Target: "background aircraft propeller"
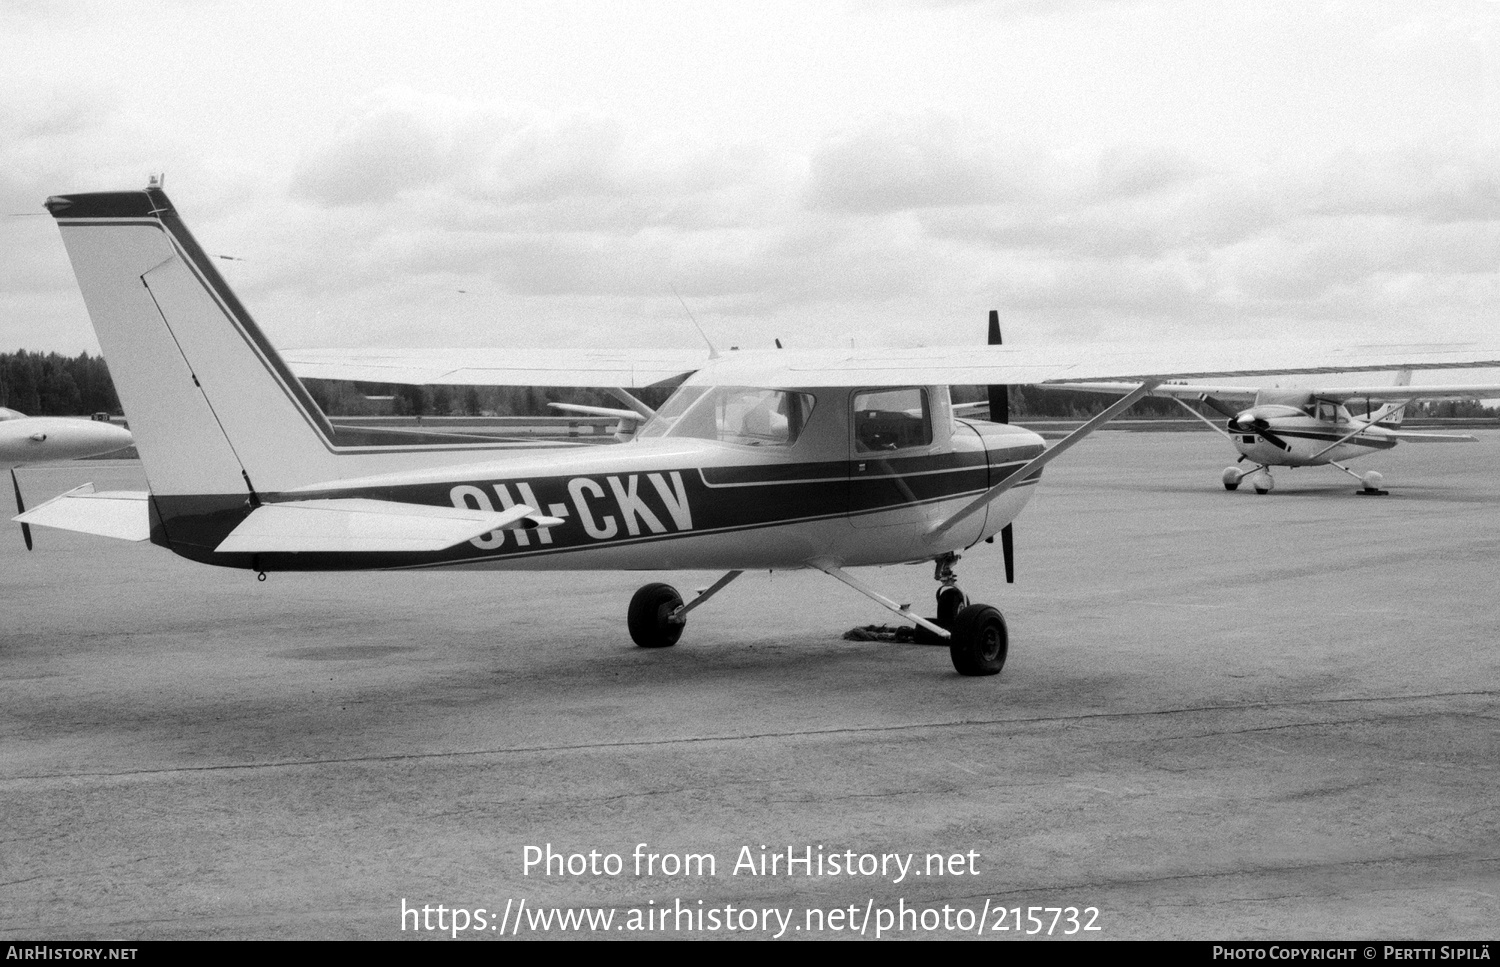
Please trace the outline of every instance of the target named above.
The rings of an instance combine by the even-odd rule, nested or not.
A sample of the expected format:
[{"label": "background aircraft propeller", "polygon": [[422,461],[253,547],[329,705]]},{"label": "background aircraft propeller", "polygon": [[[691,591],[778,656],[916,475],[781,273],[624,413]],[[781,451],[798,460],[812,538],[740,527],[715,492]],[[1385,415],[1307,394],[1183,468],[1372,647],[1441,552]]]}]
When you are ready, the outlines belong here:
[{"label": "background aircraft propeller", "polygon": [[1226,417],[1233,419],[1237,416],[1239,411],[1224,402],[1206,394],[1199,397],[1199,399],[1204,405]]},{"label": "background aircraft propeller", "polygon": [[[25,508],[17,477],[13,467],[10,472],[12,478],[18,515],[25,513]],[[21,530],[27,551],[33,550],[33,541],[29,524],[21,523]]]},{"label": "background aircraft propeller", "polygon": [[1227,427],[1231,432],[1252,432],[1273,445],[1288,452],[1292,448],[1280,437],[1270,430],[1270,423],[1265,418],[1257,416],[1251,416],[1249,410],[1239,414],[1228,422]]}]

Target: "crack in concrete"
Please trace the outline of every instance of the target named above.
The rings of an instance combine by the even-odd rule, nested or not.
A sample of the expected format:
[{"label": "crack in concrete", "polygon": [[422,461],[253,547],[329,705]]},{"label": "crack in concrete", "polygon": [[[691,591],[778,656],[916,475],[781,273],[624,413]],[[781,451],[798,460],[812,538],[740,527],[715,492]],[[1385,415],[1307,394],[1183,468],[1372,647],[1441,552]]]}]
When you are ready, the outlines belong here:
[{"label": "crack in concrete", "polygon": [[[0,779],[0,784],[52,779],[124,778],[163,775],[298,768],[339,765],[466,758],[488,756],[677,746],[847,735],[869,735],[982,726],[1009,726],[1068,725],[1077,722],[1140,719],[1209,713],[1230,713],[1254,710],[1374,703],[1415,702],[1442,698],[1495,697],[1500,691],[1476,691],[1312,700],[1297,702],[1268,702],[1218,706],[1195,706],[1127,712],[1106,712],[1027,718],[965,719],[882,726],[846,727],[727,735],[512,747],[276,761],[260,763],[227,763],[189,767],[98,772],[28,774]],[[1325,720],[1204,733],[1164,741],[1376,722],[1454,714],[1451,710],[1395,716],[1365,717],[1349,720]]]}]

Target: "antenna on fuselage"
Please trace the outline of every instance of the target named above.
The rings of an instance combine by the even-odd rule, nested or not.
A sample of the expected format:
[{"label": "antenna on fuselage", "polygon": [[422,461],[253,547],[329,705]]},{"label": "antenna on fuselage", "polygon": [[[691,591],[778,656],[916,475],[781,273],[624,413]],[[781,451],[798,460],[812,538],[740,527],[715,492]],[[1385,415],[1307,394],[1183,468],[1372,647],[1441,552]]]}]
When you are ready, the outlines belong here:
[{"label": "antenna on fuselage", "polygon": [[674,284],[671,289],[691,321],[699,333],[701,337],[708,346],[710,359],[719,359],[719,354],[716,348],[708,338],[706,334],[681,296],[676,289]]}]

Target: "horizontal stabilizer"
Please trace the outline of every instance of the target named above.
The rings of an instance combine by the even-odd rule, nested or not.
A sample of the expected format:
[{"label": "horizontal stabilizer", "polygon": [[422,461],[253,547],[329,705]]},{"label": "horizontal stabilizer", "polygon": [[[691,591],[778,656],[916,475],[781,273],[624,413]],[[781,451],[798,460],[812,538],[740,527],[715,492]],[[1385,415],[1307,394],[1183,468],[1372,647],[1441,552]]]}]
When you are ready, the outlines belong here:
[{"label": "horizontal stabilizer", "polygon": [[264,504],[257,508],[216,548],[221,553],[396,552],[439,551],[496,530],[555,526],[562,523],[561,519],[539,516],[533,508],[521,504],[500,512],[355,498],[309,500]]},{"label": "horizontal stabilizer", "polygon": [[133,541],[143,541],[150,537],[148,492],[95,492],[91,482],[59,496],[13,518],[17,522]]},{"label": "horizontal stabilizer", "polygon": [[630,410],[575,404],[552,402],[548,406],[569,413],[574,413],[587,416],[606,417],[633,423],[644,423],[649,417]]}]

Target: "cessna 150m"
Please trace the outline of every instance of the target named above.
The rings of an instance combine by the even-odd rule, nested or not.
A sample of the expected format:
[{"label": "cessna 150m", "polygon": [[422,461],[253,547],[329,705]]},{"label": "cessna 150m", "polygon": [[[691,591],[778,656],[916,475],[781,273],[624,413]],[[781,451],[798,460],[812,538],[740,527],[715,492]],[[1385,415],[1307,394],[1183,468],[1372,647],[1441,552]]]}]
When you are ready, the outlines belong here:
[{"label": "cessna 150m", "polygon": [[[687,616],[746,569],[817,568],[949,642],[953,664],[964,675],[997,674],[1007,657],[1008,631],[999,610],[967,601],[953,573],[960,552],[1001,532],[1027,503],[1044,465],[1167,377],[1500,364],[1500,345],[1364,346],[1329,349],[1079,348],[946,347],[906,350],[732,352],[706,359],[697,352],[451,352],[279,354],[267,341],[157,186],[140,191],[55,196],[49,201],[136,438],[150,493],[68,493],[20,517],[29,522],[154,542],[196,561],[259,571],[442,567],[554,569],[716,569],[726,573],[690,603],[664,583],[639,589],[627,611],[630,636],[644,648],[677,643]],[[577,448],[407,437],[384,447],[331,426],[287,364],[305,375],[381,383],[613,387],[621,392],[690,374],[628,444]],[[1127,379],[1139,384],[1131,393],[1052,448],[1024,428],[953,418],[948,385]],[[939,615],[929,621],[847,573],[849,566],[933,562]]]},{"label": "cessna 150m", "polygon": [[[1332,466],[1361,482],[1360,495],[1384,495],[1382,474],[1374,470],[1359,475],[1344,465],[1347,461],[1394,447],[1399,442],[1476,442],[1472,435],[1413,432],[1398,429],[1405,409],[1415,400],[1462,400],[1500,396],[1500,384],[1409,386],[1410,370],[1401,370],[1397,385],[1301,389],[1261,388],[1219,385],[1162,384],[1147,395],[1169,397],[1230,441],[1240,454],[1240,462],[1251,462],[1250,470],[1234,466],[1224,469],[1221,479],[1226,490],[1233,491],[1246,479],[1259,495],[1268,493],[1275,486],[1269,467]],[[1058,388],[1123,395],[1136,387],[1129,384],[1081,383]],[[1193,398],[1230,419],[1222,427],[1185,402]],[[1351,404],[1363,400],[1363,412]]]}]

